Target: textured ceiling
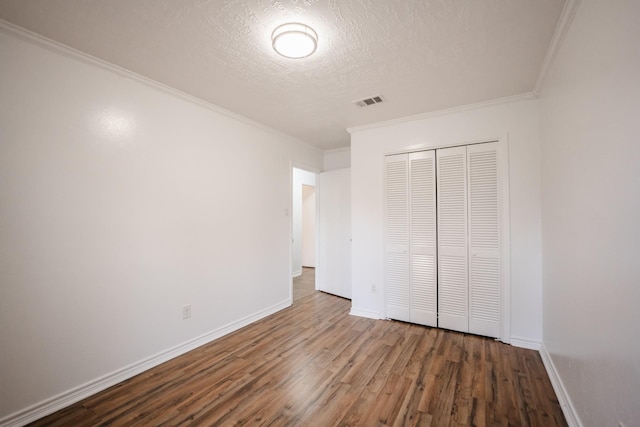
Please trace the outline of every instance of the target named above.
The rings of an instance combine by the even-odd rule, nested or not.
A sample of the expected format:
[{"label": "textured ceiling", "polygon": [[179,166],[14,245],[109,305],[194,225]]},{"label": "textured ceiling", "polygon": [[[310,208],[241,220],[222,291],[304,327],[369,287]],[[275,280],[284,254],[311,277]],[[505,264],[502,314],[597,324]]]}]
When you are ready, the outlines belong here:
[{"label": "textured ceiling", "polygon": [[[349,145],[348,128],[532,91],[565,0],[107,0],[0,0],[0,18],[274,128],[325,150]],[[271,48],[270,34],[277,25],[290,21],[303,22],[313,27],[319,34],[319,48],[313,56],[299,61],[279,57]],[[355,106],[352,101],[382,93],[386,102],[365,108]]]}]

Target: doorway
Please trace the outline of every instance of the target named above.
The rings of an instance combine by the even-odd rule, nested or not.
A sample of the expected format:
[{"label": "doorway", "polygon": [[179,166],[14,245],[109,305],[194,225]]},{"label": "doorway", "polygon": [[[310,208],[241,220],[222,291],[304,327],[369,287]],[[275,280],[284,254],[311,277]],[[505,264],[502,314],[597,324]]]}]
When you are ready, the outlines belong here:
[{"label": "doorway", "polygon": [[315,283],[317,218],[316,199],[316,173],[294,167],[292,171],[292,228],[291,253],[292,297],[293,302],[316,291]]},{"label": "doorway", "polygon": [[302,187],[301,231],[301,262],[302,268],[315,268],[316,264],[316,256],[315,252],[316,246],[316,194],[315,187],[303,184]]}]

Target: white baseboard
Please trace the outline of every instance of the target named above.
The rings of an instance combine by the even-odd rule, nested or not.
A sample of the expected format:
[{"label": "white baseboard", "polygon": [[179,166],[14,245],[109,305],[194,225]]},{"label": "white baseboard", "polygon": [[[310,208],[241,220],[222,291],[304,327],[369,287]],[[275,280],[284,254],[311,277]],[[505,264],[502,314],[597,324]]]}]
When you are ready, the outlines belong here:
[{"label": "white baseboard", "polygon": [[541,347],[541,342],[533,339],[515,336],[511,336],[510,344],[513,346],[528,349],[539,351]]},{"label": "white baseboard", "polygon": [[539,351],[544,365],[553,387],[569,427],[584,427],[580,420],[568,394],[564,386],[549,354],[543,342]]},{"label": "white baseboard", "polygon": [[351,315],[368,318],[373,319],[381,319],[383,318],[379,312],[376,312],[368,310],[356,308],[352,306],[352,307],[349,314]]},{"label": "white baseboard", "polygon": [[298,277],[302,275],[302,270],[298,270],[292,273],[292,278]]},{"label": "white baseboard", "polygon": [[75,403],[110,387],[183,354],[270,315],[290,306],[292,301],[289,299],[275,305],[218,328],[207,333],[132,364],[90,381],[84,384],[35,404],[0,419],[0,427],[16,427],[23,426]]}]

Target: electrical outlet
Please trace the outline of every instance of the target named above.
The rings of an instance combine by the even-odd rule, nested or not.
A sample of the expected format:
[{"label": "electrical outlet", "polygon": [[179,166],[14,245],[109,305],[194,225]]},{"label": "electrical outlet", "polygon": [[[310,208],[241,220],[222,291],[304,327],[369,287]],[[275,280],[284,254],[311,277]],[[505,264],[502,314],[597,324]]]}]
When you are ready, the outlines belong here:
[{"label": "electrical outlet", "polygon": [[183,320],[188,319],[191,317],[191,306],[190,304],[188,305],[183,306],[182,311],[183,316]]},{"label": "electrical outlet", "polygon": [[376,286],[377,285],[373,284],[371,286],[372,293],[376,293]]}]

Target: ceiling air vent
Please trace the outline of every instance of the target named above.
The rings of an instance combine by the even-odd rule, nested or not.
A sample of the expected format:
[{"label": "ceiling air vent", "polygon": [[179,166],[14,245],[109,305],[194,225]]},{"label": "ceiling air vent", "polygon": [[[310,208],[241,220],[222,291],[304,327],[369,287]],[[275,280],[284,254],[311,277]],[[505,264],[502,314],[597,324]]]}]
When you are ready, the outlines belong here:
[{"label": "ceiling air vent", "polygon": [[364,107],[374,105],[380,103],[384,102],[383,101],[382,97],[379,95],[360,100],[354,101],[355,104],[361,107]]}]

